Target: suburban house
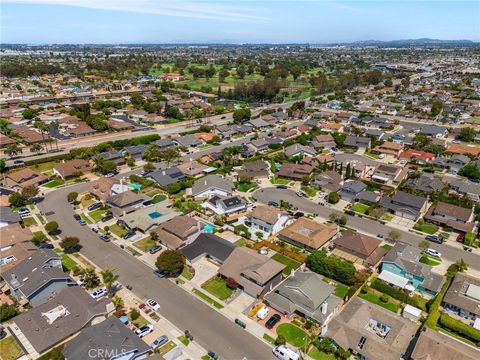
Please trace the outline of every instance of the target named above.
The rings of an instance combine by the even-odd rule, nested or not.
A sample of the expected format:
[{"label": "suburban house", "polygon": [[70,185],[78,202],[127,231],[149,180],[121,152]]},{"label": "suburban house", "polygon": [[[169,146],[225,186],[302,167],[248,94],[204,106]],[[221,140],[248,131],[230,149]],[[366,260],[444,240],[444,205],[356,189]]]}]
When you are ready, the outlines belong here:
[{"label": "suburban house", "polygon": [[322,276],[316,273],[308,271],[304,272],[296,271],[294,275],[290,276],[269,293],[264,298],[268,305],[283,314],[289,317],[295,314],[299,314],[324,327],[342,307],[343,300],[335,295],[335,287],[324,281]]},{"label": "suburban house", "polygon": [[381,241],[375,238],[356,232],[344,232],[341,236],[336,238],[333,242],[335,249],[333,254],[348,261],[361,264],[365,266],[375,266],[387,252],[384,248],[380,247]]},{"label": "suburban house", "polygon": [[170,148],[174,148],[175,146],[175,144],[172,139],[168,138],[164,138],[156,141],[152,144],[155,144],[160,151],[164,151]]},{"label": "suburban house", "polygon": [[480,154],[480,147],[473,145],[454,144],[450,144],[447,148],[447,152],[449,153],[456,154],[461,154],[469,156],[473,158],[477,158]]},{"label": "suburban house", "polygon": [[455,276],[443,299],[442,306],[448,311],[453,312],[459,316],[471,320],[476,329],[480,329],[480,278],[458,272]]},{"label": "suburban house", "polygon": [[265,161],[261,160],[257,160],[255,161],[247,162],[243,164],[242,169],[237,172],[238,173],[238,177],[245,175],[253,179],[260,178],[267,178],[269,174],[269,166]]},{"label": "suburban house", "polygon": [[420,216],[426,212],[428,205],[428,199],[420,196],[414,195],[400,191],[398,191],[391,197],[383,197],[380,201],[379,205],[383,208],[397,216],[411,220],[417,220]]},{"label": "suburban house", "polygon": [[233,243],[218,236],[212,233],[201,233],[193,242],[181,248],[180,251],[189,263],[193,264],[200,259],[205,257],[219,264],[223,264],[237,246]]},{"label": "suburban house", "polygon": [[20,262],[32,255],[38,248],[31,241],[33,235],[29,228],[24,228],[19,224],[18,223],[5,226],[0,226],[0,272],[1,274],[17,265]]},{"label": "suburban house", "polygon": [[312,173],[313,169],[312,165],[307,164],[303,164],[283,163],[280,169],[276,174],[276,176],[296,180],[302,180],[303,177],[308,176]]},{"label": "suburban house", "polygon": [[342,186],[339,194],[341,195],[342,199],[350,201],[354,201],[360,193],[366,190],[367,186],[366,184],[361,181],[355,180],[348,180],[350,181],[345,181]]},{"label": "suburban house", "polygon": [[232,195],[235,188],[235,186],[233,182],[220,175],[215,174],[211,174],[204,177],[200,179],[196,180],[192,187],[192,196],[196,198],[209,198],[215,196],[219,196],[228,197]]},{"label": "suburban house", "polygon": [[191,160],[183,163],[177,166],[179,170],[187,176],[195,177],[199,177],[203,175],[217,170],[213,167],[209,167],[200,163],[196,161]]},{"label": "suburban house", "polygon": [[237,196],[225,197],[215,195],[206,201],[201,204],[202,208],[209,209],[215,213],[221,215],[228,215],[241,212],[247,209],[247,203],[243,201],[241,197]]},{"label": "suburban house", "polygon": [[394,156],[397,159],[403,149],[403,144],[394,143],[394,142],[387,141],[382,144],[377,146],[371,150],[372,153],[377,154],[382,154]]},{"label": "suburban house", "polygon": [[316,148],[321,148],[330,149],[337,146],[336,145],[334,138],[329,134],[324,134],[326,135],[318,135],[313,138],[311,142],[311,145]]},{"label": "suburban house", "polygon": [[34,307],[44,303],[53,295],[70,286],[75,286],[76,282],[67,274],[63,272],[62,264],[60,255],[49,249],[38,249],[25,259],[10,269],[2,272],[2,276],[9,287],[12,295],[19,301],[28,301]]},{"label": "suburban house", "polygon": [[264,129],[269,127],[273,125],[260,118],[256,118],[258,119],[252,119],[248,121],[248,124],[252,125],[254,128],[259,129]]},{"label": "suburban house", "polygon": [[4,175],[4,179],[3,184],[8,187],[15,190],[22,190],[22,189],[34,186],[39,186],[44,183],[46,183],[49,179],[48,177],[40,173],[34,171],[27,167],[20,170],[8,173]]},{"label": "suburban house", "polygon": [[327,193],[339,191],[343,182],[342,177],[338,172],[331,170],[329,171],[322,172],[315,176],[312,182],[312,184],[318,187],[323,191],[327,192]]},{"label": "suburban house", "polygon": [[269,144],[265,138],[257,138],[259,139],[254,139],[252,140],[248,143],[246,145],[248,148],[252,149],[254,153],[265,153],[269,151]]},{"label": "suburban house", "polygon": [[155,229],[153,230],[158,236],[160,243],[172,249],[178,249],[193,242],[201,232],[202,226],[200,222],[189,216],[177,216],[163,223]]},{"label": "suburban house", "polygon": [[296,143],[289,146],[284,150],[284,155],[288,158],[290,158],[298,156],[304,157],[305,156],[312,157],[312,158],[316,156],[316,153],[314,149],[308,146],[301,145]]},{"label": "suburban house", "polygon": [[460,359],[465,360],[476,360],[480,357],[479,350],[471,346],[467,345],[451,336],[438,331],[433,330],[427,327],[423,327],[411,355],[411,360],[425,360],[429,359],[442,360]]},{"label": "suburban house", "polygon": [[365,190],[363,191],[362,191],[356,195],[354,200],[368,205],[376,203],[380,200],[381,196],[377,192],[373,192]]},{"label": "suburban house", "polygon": [[468,196],[471,200],[476,201],[480,201],[480,186],[476,183],[466,180],[454,180],[449,183],[451,191],[463,196]]},{"label": "suburban house", "polygon": [[75,335],[85,327],[103,320],[108,312],[113,310],[113,306],[110,306],[110,300],[106,298],[96,301],[82,287],[76,286],[64,289],[46,302],[30,310],[19,315],[13,319],[13,324],[10,328],[17,339],[24,343],[22,348],[31,350],[30,355],[34,358],[50,349],[65,340]]},{"label": "suburban house", "polygon": [[346,350],[349,350],[362,359],[389,360],[397,360],[406,358],[404,354],[414,338],[418,328],[418,324],[410,320],[372,303],[356,297],[354,297],[347,303],[339,314],[330,321],[327,328],[326,336],[334,341],[335,344]]},{"label": "suburban house", "polygon": [[189,134],[172,139],[173,143],[175,146],[179,146],[187,148],[192,147],[197,147],[202,145],[206,143],[203,140],[198,138],[194,135],[193,134]]},{"label": "suburban house", "polygon": [[277,233],[289,224],[291,220],[287,212],[281,211],[273,207],[261,205],[257,205],[246,217],[245,222],[250,224],[252,232],[261,231],[269,235]]},{"label": "suburban house", "polygon": [[148,173],[147,177],[153,180],[159,185],[163,187],[167,187],[168,186],[186,179],[185,174],[177,167],[171,167],[169,168]]},{"label": "suburban house", "polygon": [[96,350],[101,348],[105,359],[123,358],[131,360],[140,359],[144,359],[147,354],[151,352],[150,346],[125,325],[115,316],[110,316],[105,320],[97,324],[85,328],[72,340],[67,343],[62,352],[65,360],[84,360],[92,357],[92,349]]},{"label": "suburban house", "polygon": [[348,135],[345,140],[344,142],[344,146],[359,148],[364,149],[369,149],[371,146],[371,139],[368,137],[361,137],[352,135]]},{"label": "suburban house", "polygon": [[455,154],[448,158],[443,157],[437,158],[433,161],[433,165],[437,167],[448,169],[451,170],[448,172],[456,174],[460,169],[466,165],[471,161],[470,157],[467,156],[462,154]]},{"label": "suburban house", "polygon": [[129,185],[124,185],[121,181],[119,182],[114,178],[109,178],[103,177],[91,182],[88,192],[99,199],[104,200],[112,196],[119,194],[123,192],[130,191]]},{"label": "suburban house", "polygon": [[73,159],[56,165],[52,170],[55,175],[65,180],[65,179],[81,175],[86,172],[91,171],[92,167],[89,162],[89,161],[81,159]]},{"label": "suburban house", "polygon": [[15,224],[19,224],[22,220],[22,219],[18,212],[13,212],[10,207],[6,206],[1,206],[0,209],[0,228],[9,226],[10,225]]},{"label": "suburban house", "polygon": [[128,146],[124,148],[121,152],[124,156],[126,154],[131,157],[137,160],[138,160],[142,159],[143,153],[148,149],[148,145],[136,145],[134,146]]},{"label": "suburban house", "polygon": [[337,132],[341,133],[344,132],[344,125],[340,123],[319,123],[318,126],[322,131],[327,132]]},{"label": "suburban house", "polygon": [[405,179],[408,174],[407,170],[397,166],[393,165],[385,164],[381,164],[374,169],[371,179],[377,182],[386,183],[390,181],[395,184],[400,182]]},{"label": "suburban house", "polygon": [[126,161],[125,157],[119,152],[113,150],[109,151],[108,151],[97,154],[100,158],[106,161],[112,161],[118,166],[125,165]]},{"label": "suburban house", "polygon": [[381,266],[381,272],[378,278],[390,284],[408,291],[416,291],[433,296],[437,294],[440,290],[444,280],[443,276],[433,273],[428,265],[424,264],[419,261],[422,254],[422,250],[416,247],[398,241],[391,250],[386,255],[382,261]]},{"label": "suburban house", "polygon": [[244,247],[236,247],[231,253],[220,268],[218,274],[227,279],[233,278],[241,289],[251,296],[258,297],[273,289],[282,279],[282,275],[285,265],[278,262],[264,255],[259,254],[254,250]]},{"label": "suburban house", "polygon": [[431,163],[435,158],[435,154],[433,153],[413,149],[409,149],[405,151],[404,151],[399,155],[399,159],[414,163],[423,164]]},{"label": "suburban house", "polygon": [[372,139],[381,140],[385,137],[385,133],[379,129],[372,128],[368,128],[366,129],[362,129],[364,130],[364,134]]},{"label": "suburban house", "polygon": [[298,219],[280,231],[277,235],[279,239],[287,242],[299,247],[310,250],[316,250],[335,238],[338,232],[336,224],[321,224],[309,219],[303,217]]},{"label": "suburban house", "polygon": [[424,125],[419,129],[418,133],[420,134],[429,136],[433,138],[443,138],[447,136],[448,134],[448,129],[449,128],[436,125]]},{"label": "suburban house", "polygon": [[149,197],[141,193],[136,193],[132,191],[127,191],[111,196],[106,199],[106,203],[110,208],[110,210],[115,217],[120,217],[132,212],[139,208],[143,207],[144,203],[150,202],[151,200]]},{"label": "suburban house", "polygon": [[442,202],[438,202],[436,206],[432,205],[427,212],[424,219],[431,223],[452,228],[455,230],[463,232],[472,232],[475,227],[474,216],[474,211],[470,208],[465,208]]},{"label": "suburban house", "polygon": [[442,191],[446,186],[442,181],[434,177],[426,174],[416,178],[411,178],[406,181],[403,187],[406,188],[416,189],[422,191],[426,193],[432,193]]}]

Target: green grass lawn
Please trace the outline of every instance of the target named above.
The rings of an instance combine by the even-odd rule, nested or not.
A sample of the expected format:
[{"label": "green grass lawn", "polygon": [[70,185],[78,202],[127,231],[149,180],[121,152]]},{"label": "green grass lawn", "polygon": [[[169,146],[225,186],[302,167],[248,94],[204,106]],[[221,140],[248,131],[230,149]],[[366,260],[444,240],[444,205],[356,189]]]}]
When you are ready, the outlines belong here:
[{"label": "green grass lawn", "polygon": [[352,210],[358,213],[365,214],[366,212],[369,208],[369,206],[362,203],[357,203],[353,206]]},{"label": "green grass lawn", "polygon": [[157,194],[153,197],[152,198],[152,203],[155,204],[165,200],[166,198],[167,197],[163,194]]},{"label": "green grass lawn", "polygon": [[437,232],[438,228],[438,226],[431,224],[425,223],[422,225],[421,225],[417,223],[414,227],[414,229],[428,234],[433,234]]},{"label": "green grass lawn", "polygon": [[54,188],[65,184],[65,182],[63,180],[59,179],[54,179],[42,185],[43,186],[49,188]]},{"label": "green grass lawn", "polygon": [[235,241],[235,244],[238,246],[247,246],[247,241],[243,238],[238,239],[240,240]]},{"label": "green grass lawn", "polygon": [[130,253],[134,256],[141,256],[142,254],[137,251],[133,248],[129,246],[127,246],[126,249],[130,251]]},{"label": "green grass lawn", "polygon": [[156,242],[149,237],[142,239],[134,243],[133,245],[139,249],[145,252],[148,252],[150,248],[156,245]]},{"label": "green grass lawn", "polygon": [[23,352],[21,348],[16,341],[12,336],[9,336],[0,341],[0,358],[4,360],[12,360],[16,359],[21,356]]},{"label": "green grass lawn", "polygon": [[105,216],[106,212],[106,210],[100,208],[90,212],[88,214],[95,222],[99,222]]},{"label": "green grass lawn", "polygon": [[314,197],[318,191],[317,189],[313,187],[308,186],[306,187],[302,187],[302,191],[309,197]]},{"label": "green grass lawn", "polygon": [[51,171],[58,163],[59,162],[52,161],[51,162],[47,162],[33,165],[28,168],[32,169],[33,171],[40,172],[44,172]]},{"label": "green grass lawn", "polygon": [[92,224],[92,222],[90,218],[88,217],[83,213],[79,215],[83,218],[81,219],[84,219],[85,220],[87,224]]},{"label": "green grass lawn", "polygon": [[374,295],[374,294],[369,293],[367,294],[359,294],[358,296],[363,299],[378,305],[395,313],[397,313],[399,307],[397,304],[389,303],[383,303],[378,296]]},{"label": "green grass lawn", "polygon": [[336,359],[335,355],[331,354],[327,354],[321,351],[317,348],[316,347],[312,347],[308,353],[308,354],[312,359],[317,360],[334,360]]},{"label": "green grass lawn", "polygon": [[286,265],[285,270],[284,268],[283,273],[286,275],[290,275],[292,269],[297,269],[301,264],[294,260],[279,253],[277,253],[270,257],[274,260]]},{"label": "green grass lawn", "polygon": [[62,266],[68,271],[72,270],[73,268],[77,267],[77,263],[71,258],[67,255],[66,254],[62,254],[61,256]]},{"label": "green grass lawn", "polygon": [[275,343],[275,339],[268,334],[266,332],[263,336],[263,340],[264,339],[268,342],[273,345]]},{"label": "green grass lawn", "polygon": [[190,342],[190,340],[184,336],[182,336],[184,335],[180,336],[177,338],[180,342],[186,346],[188,346]]},{"label": "green grass lawn", "polygon": [[253,183],[244,183],[238,182],[236,185],[238,191],[243,192],[247,192],[251,189],[255,188],[257,186]]},{"label": "green grass lawn", "polygon": [[176,345],[173,341],[169,341],[169,342],[161,347],[160,346],[159,353],[162,355],[164,355],[170,351],[174,348],[176,347]]},{"label": "green grass lawn", "polygon": [[394,246],[389,244],[385,244],[381,246],[382,248],[388,251],[392,249],[393,247]]},{"label": "green grass lawn", "polygon": [[440,264],[441,264],[442,260],[439,258],[427,255],[428,254],[422,254],[422,255],[419,261],[430,266],[436,266]]},{"label": "green grass lawn", "polygon": [[110,231],[111,232],[119,237],[123,237],[128,231],[128,230],[121,226],[116,224],[113,225],[109,227]]},{"label": "green grass lawn", "polygon": [[37,225],[37,223],[34,217],[26,217],[22,219],[23,224],[27,227],[35,225]]},{"label": "green grass lawn", "polygon": [[39,214],[36,215],[39,220],[40,220],[41,224],[44,224],[42,225],[46,224],[46,220]]},{"label": "green grass lawn", "polygon": [[136,327],[140,328],[149,324],[150,324],[144,317],[140,315],[137,319],[133,320],[131,318],[131,311],[129,314],[128,312],[128,316],[131,321]]},{"label": "green grass lawn", "polygon": [[194,274],[192,274],[189,270],[187,266],[184,266],[182,271],[181,276],[188,280],[192,280],[194,276]]},{"label": "green grass lawn", "polygon": [[219,277],[215,277],[202,284],[202,286],[201,287],[208,292],[216,297],[221,300],[225,300],[231,297],[233,293],[233,290],[228,287],[225,280]]},{"label": "green grass lawn", "polygon": [[342,299],[345,297],[349,289],[349,287],[345,285],[338,283],[336,286],[334,294],[338,297]]},{"label": "green grass lawn", "polygon": [[365,156],[367,157],[375,160],[379,159],[379,154],[375,154],[367,152],[365,152],[364,155]]},{"label": "green grass lawn", "polygon": [[286,341],[293,346],[299,348],[304,347],[308,337],[307,333],[298,327],[294,325],[288,323],[284,323],[279,325],[276,330],[277,334],[284,336]]},{"label": "green grass lawn", "polygon": [[224,306],[211,298],[207,295],[199,290],[194,288],[192,291],[195,294],[212,305],[218,309],[222,309]]},{"label": "green grass lawn", "polygon": [[274,176],[273,176],[269,178],[269,179],[272,184],[285,185],[289,183],[291,181],[287,179],[278,178]]}]

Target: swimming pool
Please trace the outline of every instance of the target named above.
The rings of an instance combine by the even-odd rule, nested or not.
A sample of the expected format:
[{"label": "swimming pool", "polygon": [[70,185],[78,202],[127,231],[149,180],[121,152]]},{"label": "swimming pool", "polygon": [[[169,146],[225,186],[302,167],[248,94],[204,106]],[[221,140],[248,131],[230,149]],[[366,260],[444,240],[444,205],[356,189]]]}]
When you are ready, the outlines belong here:
[{"label": "swimming pool", "polygon": [[142,186],[138,184],[132,183],[134,184],[132,184],[127,185],[135,190],[141,190]]},{"label": "swimming pool", "polygon": [[148,214],[148,215],[151,219],[155,219],[160,217],[161,216],[163,215],[157,211],[153,212]]},{"label": "swimming pool", "polygon": [[213,233],[216,228],[217,227],[213,225],[203,221],[200,222],[204,225],[203,231],[207,233]]}]

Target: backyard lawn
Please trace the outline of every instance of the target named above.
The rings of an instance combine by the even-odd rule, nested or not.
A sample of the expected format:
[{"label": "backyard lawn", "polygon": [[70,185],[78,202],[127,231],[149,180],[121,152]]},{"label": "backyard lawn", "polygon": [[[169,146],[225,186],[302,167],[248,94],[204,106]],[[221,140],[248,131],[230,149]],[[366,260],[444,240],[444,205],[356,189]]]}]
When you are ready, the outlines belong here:
[{"label": "backyard lawn", "polygon": [[202,286],[201,287],[208,292],[216,297],[221,300],[225,300],[231,297],[233,293],[233,290],[228,287],[225,280],[219,277],[215,277],[202,284]]},{"label": "backyard lawn", "polygon": [[382,248],[388,251],[392,249],[393,247],[394,246],[389,244],[385,244],[381,246]]},{"label": "backyard lawn", "polygon": [[345,297],[348,292],[349,288],[348,286],[338,283],[336,286],[334,294],[338,297],[342,299]]},{"label": "backyard lawn", "polygon": [[35,225],[37,225],[37,223],[35,219],[36,218],[31,217],[27,217],[22,219],[23,224],[27,227]]},{"label": "backyard lawn", "polygon": [[77,266],[77,263],[67,255],[66,254],[62,254],[61,257],[62,265],[68,272]]},{"label": "backyard lawn", "polygon": [[358,213],[365,214],[366,212],[369,208],[369,206],[361,203],[357,203],[353,206],[352,210]]},{"label": "backyard lawn", "polygon": [[156,242],[149,237],[145,238],[134,243],[133,245],[138,248],[145,252],[148,252],[150,248],[151,248],[156,245]]},{"label": "backyard lawn", "polygon": [[286,179],[278,178],[274,176],[273,176],[269,178],[271,183],[274,184],[285,185],[289,183],[290,181]]},{"label": "backyard lawn", "polygon": [[155,204],[165,200],[166,198],[167,197],[163,194],[156,194],[156,195],[152,197],[152,203]]},{"label": "backyard lawn", "polygon": [[419,223],[415,224],[414,229],[428,234],[433,234],[437,232],[438,228],[436,225],[426,223],[422,224],[417,224]]},{"label": "backyard lawn", "polygon": [[389,303],[385,303],[381,301],[379,297],[371,293],[366,293],[368,294],[359,294],[358,296],[363,299],[378,305],[395,313],[398,311],[399,307],[397,304]]},{"label": "backyard lawn", "polygon": [[17,359],[21,355],[24,353],[18,344],[12,336],[9,336],[0,341],[0,358],[6,360],[12,360]]},{"label": "backyard lawn", "polygon": [[308,354],[312,359],[317,360],[334,360],[336,359],[335,355],[331,354],[327,354],[321,351],[317,348],[316,347],[312,347]]},{"label": "backyard lawn", "polygon": [[121,226],[117,224],[115,224],[109,227],[110,231],[111,232],[119,237],[123,237],[128,231],[128,230]]},{"label": "backyard lawn", "polygon": [[288,343],[295,347],[300,348],[304,347],[308,337],[307,333],[298,327],[289,323],[285,323],[279,325],[276,330],[277,335],[282,335]]},{"label": "backyard lawn", "polygon": [[292,270],[293,269],[297,269],[301,264],[294,260],[279,253],[275,253],[271,258],[287,266],[285,268],[282,272],[286,275],[290,275]]}]

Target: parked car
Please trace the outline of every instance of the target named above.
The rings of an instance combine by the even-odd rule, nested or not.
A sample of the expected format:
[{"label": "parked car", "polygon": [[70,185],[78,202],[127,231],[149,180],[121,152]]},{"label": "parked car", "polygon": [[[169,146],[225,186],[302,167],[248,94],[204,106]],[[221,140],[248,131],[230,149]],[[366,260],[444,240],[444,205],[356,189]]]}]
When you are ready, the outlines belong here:
[{"label": "parked car", "polygon": [[94,299],[98,299],[106,295],[107,293],[107,288],[106,290],[105,286],[94,291],[90,294]]},{"label": "parked car", "polygon": [[100,235],[100,239],[106,242],[110,242],[110,239],[108,235],[102,234],[104,235]]},{"label": "parked car", "polygon": [[160,245],[157,245],[153,246],[153,247],[149,249],[149,253],[151,254],[155,254],[156,252],[160,251],[162,247]]},{"label": "parked car", "polygon": [[79,224],[83,226],[86,225],[86,221],[82,218],[79,220]]},{"label": "parked car", "polygon": [[270,206],[278,207],[280,206],[279,203],[278,203],[274,201],[268,201],[267,205],[268,204]]},{"label": "parked car", "polygon": [[289,188],[285,185],[277,185],[276,188],[279,189],[286,189]]},{"label": "parked car", "polygon": [[444,239],[442,237],[433,235],[427,235],[425,238],[426,240],[440,244],[443,244]]},{"label": "parked car", "polygon": [[305,214],[303,212],[299,211],[296,212],[292,215],[296,218],[299,218],[304,216]]},{"label": "parked car", "polygon": [[300,358],[299,354],[298,354],[293,350],[285,345],[279,345],[281,346],[276,346],[272,351],[274,355],[278,358],[282,360],[299,360]]},{"label": "parked car", "polygon": [[147,325],[140,328],[135,331],[135,334],[140,337],[143,337],[147,335],[152,332],[154,328],[153,327],[152,325]]},{"label": "parked car", "polygon": [[160,305],[154,300],[152,299],[148,299],[146,302],[147,304],[152,310],[157,311],[160,309]]},{"label": "parked car", "polygon": [[111,173],[107,173],[105,176],[105,177],[110,178],[115,176],[115,173],[113,172],[109,172]]},{"label": "parked car", "polygon": [[154,272],[154,274],[161,278],[165,277],[168,273],[166,271],[159,269],[155,269]]},{"label": "parked car", "polygon": [[271,329],[280,321],[281,317],[281,316],[277,314],[273,314],[266,323],[265,325],[267,329]]},{"label": "parked car", "polygon": [[297,191],[299,192],[296,192],[296,195],[300,197],[304,197],[304,195],[301,191]]},{"label": "parked car", "polygon": [[108,215],[107,215],[103,217],[102,217],[101,221],[104,222],[111,220],[113,217],[114,216],[110,214]]},{"label": "parked car", "polygon": [[424,252],[429,255],[436,257],[441,258],[441,253],[436,250],[431,248],[426,248]]},{"label": "parked car", "polygon": [[209,350],[208,355],[209,357],[214,360],[218,360],[219,358],[218,354],[214,353],[216,352],[210,351]]},{"label": "parked car", "polygon": [[457,236],[456,241],[463,244],[465,239],[465,234],[461,233]]},{"label": "parked car", "polygon": [[102,206],[102,203],[100,202],[96,202],[98,203],[94,203],[88,206],[88,211],[92,211]]},{"label": "parked car", "polygon": [[73,216],[75,220],[80,221],[82,219],[80,215],[75,213]]},{"label": "parked car", "polygon": [[385,158],[385,154],[380,154],[379,157],[379,159],[384,159]]},{"label": "parked car", "polygon": [[263,306],[257,313],[256,315],[258,319],[262,320],[266,318],[268,316],[269,312],[267,307],[265,306]]},{"label": "parked car", "polygon": [[85,282],[84,278],[80,278],[77,282],[77,285],[80,286],[84,286]]},{"label": "parked car", "polygon": [[152,342],[154,343],[151,344],[151,348],[154,349],[158,348],[167,343],[169,339],[168,338],[166,335],[163,335],[161,336]]},{"label": "parked car", "polygon": [[39,249],[52,249],[55,247],[51,244],[47,243],[43,242],[45,243],[40,243],[38,246]]},{"label": "parked car", "polygon": [[24,217],[30,215],[30,210],[27,208],[22,208],[17,211],[17,213],[21,216],[19,217]]},{"label": "parked car", "polygon": [[130,232],[126,233],[123,237],[123,239],[127,240],[128,239],[134,236],[135,234],[135,232]]}]

